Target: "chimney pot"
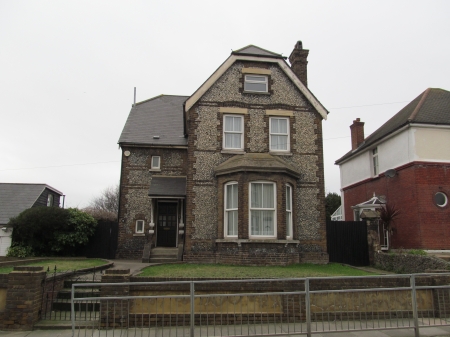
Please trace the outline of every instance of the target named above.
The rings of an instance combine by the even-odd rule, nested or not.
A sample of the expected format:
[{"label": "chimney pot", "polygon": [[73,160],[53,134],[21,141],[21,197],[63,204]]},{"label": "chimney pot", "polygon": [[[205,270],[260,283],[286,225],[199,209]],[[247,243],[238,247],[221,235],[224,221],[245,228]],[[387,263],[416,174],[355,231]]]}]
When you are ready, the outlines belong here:
[{"label": "chimney pot", "polygon": [[350,127],[351,131],[351,135],[352,149],[353,150],[357,149],[364,141],[364,125],[365,123],[360,121],[360,118],[355,118],[357,119],[353,121],[353,123]]}]

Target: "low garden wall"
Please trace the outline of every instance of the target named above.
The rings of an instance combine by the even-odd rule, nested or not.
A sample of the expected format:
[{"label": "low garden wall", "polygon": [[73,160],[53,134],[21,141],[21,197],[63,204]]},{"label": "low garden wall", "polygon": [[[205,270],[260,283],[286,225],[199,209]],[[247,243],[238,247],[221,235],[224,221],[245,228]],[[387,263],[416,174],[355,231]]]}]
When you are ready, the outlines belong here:
[{"label": "low garden wall", "polygon": [[410,253],[395,252],[391,253],[374,253],[374,265],[376,268],[397,273],[403,274],[424,273],[438,271],[450,271],[450,263],[444,260],[431,256],[410,254]]}]

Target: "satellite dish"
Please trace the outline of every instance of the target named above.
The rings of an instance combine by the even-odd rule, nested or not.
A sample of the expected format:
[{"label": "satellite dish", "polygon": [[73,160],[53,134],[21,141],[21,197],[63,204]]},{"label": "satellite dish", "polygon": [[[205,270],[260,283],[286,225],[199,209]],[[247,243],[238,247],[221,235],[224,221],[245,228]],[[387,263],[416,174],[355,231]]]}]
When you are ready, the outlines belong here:
[{"label": "satellite dish", "polygon": [[385,172],[385,176],[387,176],[389,178],[393,178],[397,173],[395,169],[390,169]]}]

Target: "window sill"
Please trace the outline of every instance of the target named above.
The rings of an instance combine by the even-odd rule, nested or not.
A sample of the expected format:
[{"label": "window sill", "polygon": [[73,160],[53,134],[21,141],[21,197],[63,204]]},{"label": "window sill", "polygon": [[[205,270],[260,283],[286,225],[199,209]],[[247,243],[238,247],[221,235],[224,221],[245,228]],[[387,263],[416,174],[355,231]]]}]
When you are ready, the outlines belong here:
[{"label": "window sill", "polygon": [[243,150],[228,149],[225,149],[221,150],[221,153],[226,154],[245,154],[245,151]]},{"label": "window sill", "polygon": [[143,233],[134,233],[133,236],[136,237],[142,237],[146,235]]},{"label": "window sill", "polygon": [[292,153],[290,152],[274,151],[269,151],[269,154],[272,155],[283,156],[281,155],[288,156],[292,156]]},{"label": "window sill", "polygon": [[249,94],[264,95],[270,95],[270,93],[268,92],[257,92],[247,91],[243,91],[244,94]]},{"label": "window sill", "polygon": [[283,244],[286,246],[289,244],[294,244],[299,245],[301,241],[297,240],[289,240],[267,239],[241,239],[228,238],[224,239],[216,239],[215,242],[218,243],[236,243],[240,247],[242,243],[247,244],[257,244],[261,243],[274,244]]},{"label": "window sill", "polygon": [[149,169],[149,172],[161,172],[161,169]]}]

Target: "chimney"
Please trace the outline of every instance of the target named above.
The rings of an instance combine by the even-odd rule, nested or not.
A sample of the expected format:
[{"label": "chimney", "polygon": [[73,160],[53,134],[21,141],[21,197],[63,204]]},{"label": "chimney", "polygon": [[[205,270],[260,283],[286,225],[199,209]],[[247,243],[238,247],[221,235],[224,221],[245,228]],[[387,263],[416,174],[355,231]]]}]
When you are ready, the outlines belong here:
[{"label": "chimney", "polygon": [[350,127],[351,131],[351,134],[352,150],[358,149],[357,148],[363,143],[364,139],[364,125],[365,123],[360,121],[360,118],[357,118]]},{"label": "chimney", "polygon": [[295,45],[294,49],[289,57],[289,61],[291,65],[292,70],[303,84],[307,87],[307,58],[310,50],[303,49],[302,42],[298,41]]}]

